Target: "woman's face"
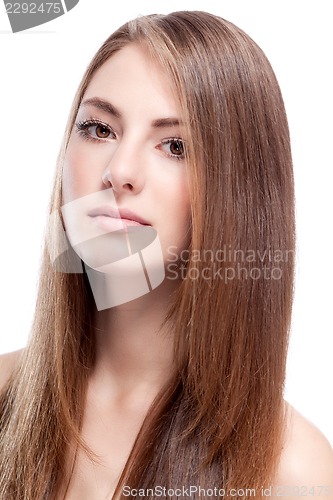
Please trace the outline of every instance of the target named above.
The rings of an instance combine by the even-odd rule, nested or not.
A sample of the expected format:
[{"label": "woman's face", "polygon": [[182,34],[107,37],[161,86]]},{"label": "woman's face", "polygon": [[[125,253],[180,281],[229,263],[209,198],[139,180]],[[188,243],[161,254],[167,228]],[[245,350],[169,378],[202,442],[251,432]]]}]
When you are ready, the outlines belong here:
[{"label": "woman's face", "polygon": [[164,262],[187,246],[189,240],[190,206],[184,155],[185,141],[184,130],[171,89],[170,83],[163,71],[151,61],[144,50],[132,43],[111,56],[94,75],[83,97],[70,138],[66,154],[63,177],[63,212],[67,234],[72,244],[121,229],[151,226],[157,232],[162,250]]}]

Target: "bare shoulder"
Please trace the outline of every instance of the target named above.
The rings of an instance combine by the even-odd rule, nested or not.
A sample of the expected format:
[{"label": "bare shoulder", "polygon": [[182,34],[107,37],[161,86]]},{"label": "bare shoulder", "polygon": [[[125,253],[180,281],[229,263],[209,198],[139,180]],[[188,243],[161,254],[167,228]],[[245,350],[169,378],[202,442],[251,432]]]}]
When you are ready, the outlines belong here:
[{"label": "bare shoulder", "polygon": [[21,356],[25,349],[22,349],[0,355],[0,391],[13,372],[17,367],[19,363]]},{"label": "bare shoulder", "polygon": [[321,500],[333,500],[333,450],[329,442],[320,430],[288,403],[286,403],[286,423],[284,439],[284,444],[278,472],[275,483],[275,493],[285,498],[294,499],[304,496],[309,500],[319,496]]}]

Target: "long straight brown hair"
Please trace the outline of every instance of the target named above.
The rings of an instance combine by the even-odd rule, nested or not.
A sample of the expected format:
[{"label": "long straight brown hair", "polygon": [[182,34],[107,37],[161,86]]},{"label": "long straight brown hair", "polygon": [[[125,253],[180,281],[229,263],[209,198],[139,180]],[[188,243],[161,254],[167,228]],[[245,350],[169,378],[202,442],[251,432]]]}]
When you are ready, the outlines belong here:
[{"label": "long straight brown hair", "polygon": [[[187,130],[186,151],[192,210],[191,239],[185,276],[166,317],[174,336],[176,369],[172,379],[155,400],[140,431],[118,484],[117,494],[121,496],[124,484],[134,488],[154,488],[157,484],[169,488],[196,485],[206,488],[260,488],[273,482],[281,450],[284,415],[283,394],[287,349],[292,307],[294,264],[294,190],[288,126],[282,96],[273,70],[262,51],[249,36],[231,23],[209,13],[186,11],[163,15],[143,16],[124,25],[108,38],[90,63],[75,97],[58,163],[50,212],[61,209],[62,167],[67,144],[82,97],[97,69],[115,52],[130,43],[140,44],[171,80]],[[31,500],[50,498],[70,476],[64,463],[73,442],[94,457],[80,436],[85,394],[89,373],[94,364],[93,298],[85,274],[63,273],[54,270],[45,247],[33,330],[19,366],[3,390],[0,400],[0,497],[7,500]],[[56,244],[58,233],[50,225],[51,239]],[[197,258],[209,250],[212,258]],[[192,492],[192,498],[199,498],[199,493]]]}]

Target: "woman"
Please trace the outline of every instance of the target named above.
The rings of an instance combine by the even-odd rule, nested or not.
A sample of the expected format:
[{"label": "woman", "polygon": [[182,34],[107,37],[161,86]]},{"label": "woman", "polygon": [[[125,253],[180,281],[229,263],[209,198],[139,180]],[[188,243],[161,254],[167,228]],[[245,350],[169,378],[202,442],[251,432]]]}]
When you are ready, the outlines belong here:
[{"label": "woman", "polygon": [[85,499],[229,496],[233,497],[331,495],[333,463],[332,450],[323,436],[282,399],[292,300],[294,260],[294,194],[288,127],[281,94],[273,72],[262,51],[246,34],[229,22],[204,12],[179,12],[164,16],[145,16],[123,26],[106,41],[91,62],[76,95],[62,149],[51,203],[50,232],[46,245],[32,336],[26,350],[3,358],[1,407],[1,499]]}]

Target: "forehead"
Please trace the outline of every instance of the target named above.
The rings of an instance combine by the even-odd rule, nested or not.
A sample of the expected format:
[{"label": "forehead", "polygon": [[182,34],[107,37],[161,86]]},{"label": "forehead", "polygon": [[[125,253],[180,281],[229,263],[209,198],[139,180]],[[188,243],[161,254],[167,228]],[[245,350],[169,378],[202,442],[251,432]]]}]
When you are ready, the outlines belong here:
[{"label": "forehead", "polygon": [[167,114],[177,114],[177,106],[178,98],[175,91],[173,83],[164,69],[149,55],[147,50],[143,47],[133,43],[126,46],[112,55],[94,74],[86,90],[84,97],[86,99],[96,96],[113,102],[118,99],[120,104],[128,106],[140,104],[147,112],[151,107],[161,106],[161,113],[165,107]]}]

